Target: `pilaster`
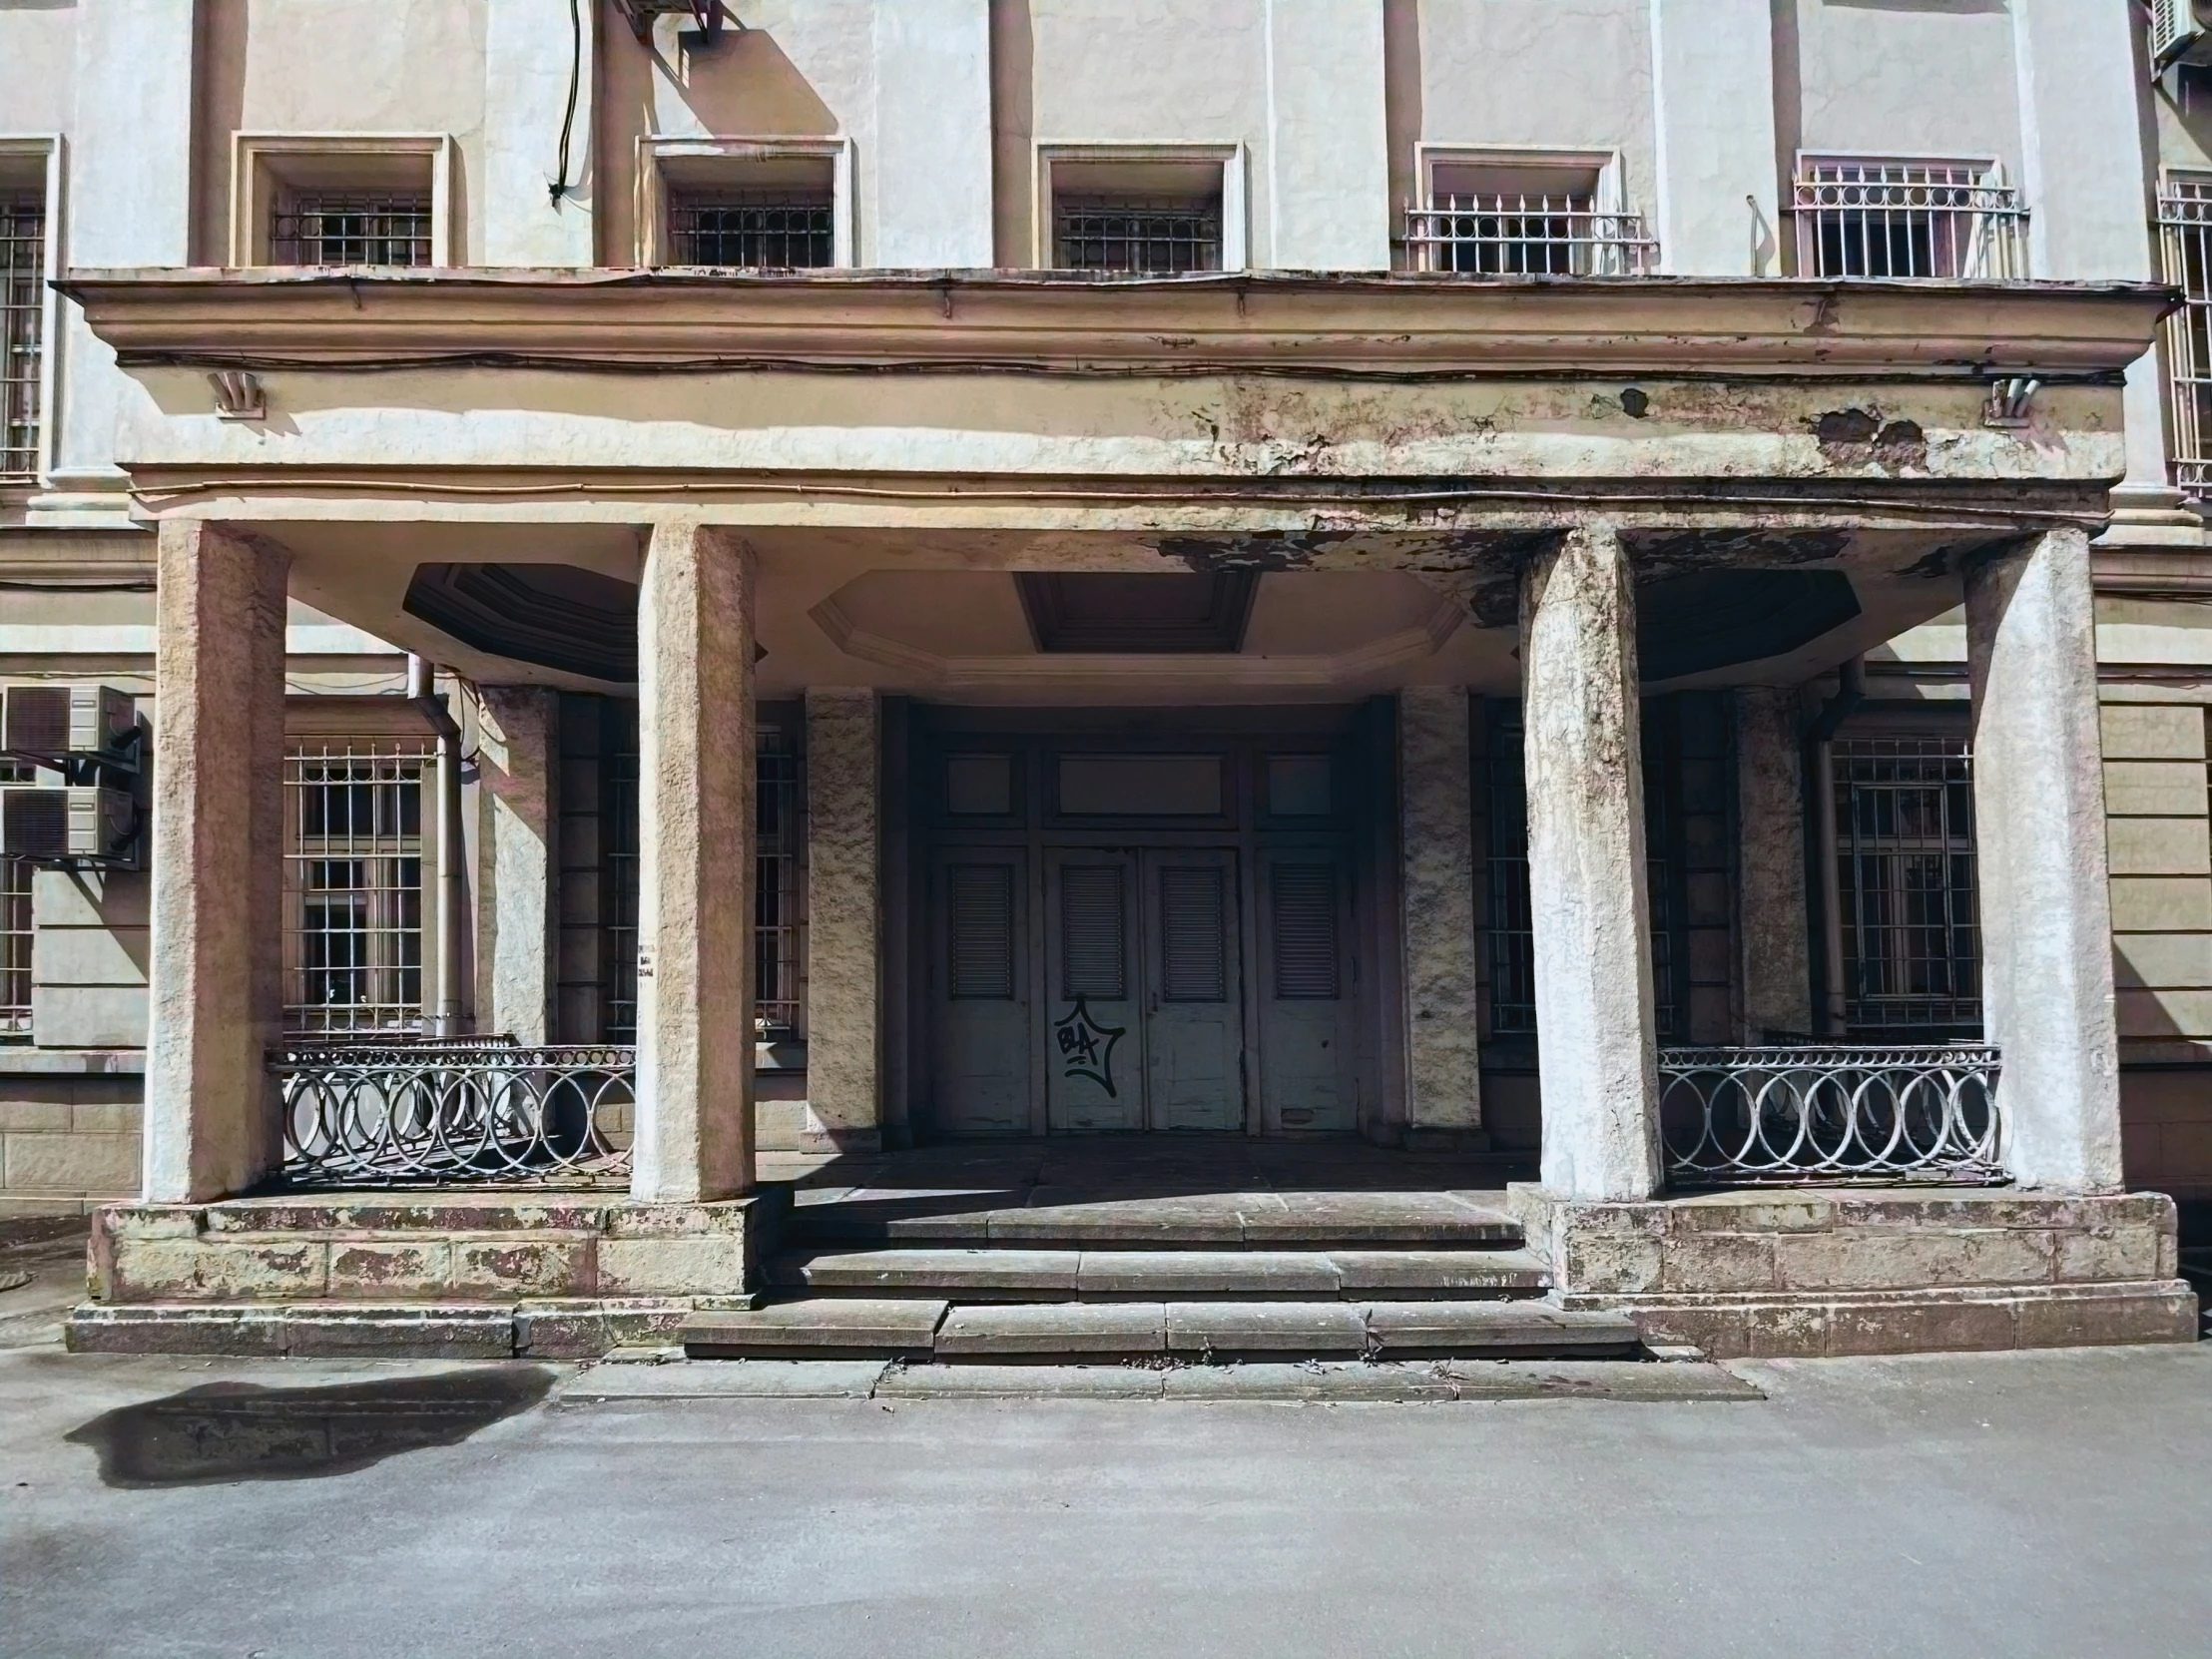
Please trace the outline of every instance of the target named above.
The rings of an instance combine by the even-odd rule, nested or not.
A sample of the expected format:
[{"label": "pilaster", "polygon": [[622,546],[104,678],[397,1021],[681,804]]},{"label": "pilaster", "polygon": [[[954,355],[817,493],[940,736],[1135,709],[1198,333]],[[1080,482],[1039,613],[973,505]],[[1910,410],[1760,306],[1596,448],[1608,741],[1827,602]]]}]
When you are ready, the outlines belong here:
[{"label": "pilaster", "polygon": [[1966,585],[1967,646],[1973,705],[1973,779],[1987,1037],[2000,1048],[2003,1162],[2022,1185],[2083,1192],[2113,1191],[2122,1181],[2109,884],[2089,550],[2085,531],[2068,526],[2046,532],[2021,551],[1987,559],[1969,570]]},{"label": "pilaster", "polygon": [[806,783],[808,810],[808,1106],[825,1133],[839,1147],[881,1144],[878,850],[880,719],[877,695],[868,688],[812,688],[806,693]]},{"label": "pilaster", "polygon": [[1687,276],[1773,276],[1781,270],[1771,0],[1649,0],[1656,155],[1654,222],[1663,272]]},{"label": "pilaster", "polygon": [[1399,692],[1398,720],[1403,938],[1408,1090],[1407,1123],[1409,1130],[1472,1131],[1481,1126],[1478,1036],[1478,987],[1473,920],[1474,877],[1468,696],[1463,687],[1416,687]]},{"label": "pilaster", "polygon": [[1529,865],[1542,1130],[1541,1177],[1545,1190],[1573,1199],[1626,1200],[1648,1198],[1659,1186],[1654,988],[1650,954],[1634,597],[1628,556],[1614,525],[1578,525],[1532,561],[1521,578],[1521,637]]},{"label": "pilaster", "polygon": [[152,821],[150,1012],[144,1110],[144,1195],[148,1202],[199,1202],[246,1190],[280,1162],[279,1106],[263,1056],[281,1028],[281,848],[286,557],[206,522],[170,520],[159,531],[153,766],[158,802]]},{"label": "pilaster", "polygon": [[1381,0],[1266,0],[1268,145],[1266,163],[1270,256],[1263,263],[1282,270],[1386,271],[1390,266],[1391,209],[1385,93],[1383,7]]},{"label": "pilaster", "polygon": [[1736,759],[1739,951],[1737,972],[1742,1012],[1739,1040],[1752,1045],[1768,1041],[1770,1032],[1809,1034],[1813,1031],[1802,747],[1794,690],[1741,686],[1730,693]]},{"label": "pilaster", "polygon": [[874,144],[860,160],[873,210],[866,222],[873,235],[855,256],[862,265],[881,268],[976,269],[993,265],[993,147],[989,0],[874,0],[871,29],[874,73]]},{"label": "pilaster", "polygon": [[554,776],[559,746],[559,695],[546,687],[485,686],[478,693],[479,843],[487,874],[477,899],[477,1004],[492,1031],[510,1034],[527,1046],[550,1042],[557,975],[555,884],[559,867],[557,795]]},{"label": "pilaster", "polygon": [[752,969],[755,890],[754,563],[751,551],[723,531],[680,517],[656,524],[649,539],[639,606],[639,748],[640,881],[637,986],[637,1103],[632,1196],[648,1202],[707,1200],[743,1194],[754,1186]]}]

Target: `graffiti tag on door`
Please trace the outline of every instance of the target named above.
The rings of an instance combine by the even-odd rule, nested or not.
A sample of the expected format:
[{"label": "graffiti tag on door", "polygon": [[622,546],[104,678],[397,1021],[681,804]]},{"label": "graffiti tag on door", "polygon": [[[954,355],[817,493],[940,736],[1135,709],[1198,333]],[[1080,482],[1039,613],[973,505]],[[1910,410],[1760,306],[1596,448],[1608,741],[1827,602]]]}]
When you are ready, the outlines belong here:
[{"label": "graffiti tag on door", "polygon": [[1103,1026],[1092,1017],[1084,997],[1078,996],[1071,1010],[1053,1027],[1066,1078],[1085,1078],[1098,1084],[1112,1098],[1117,1094],[1113,1079],[1112,1060],[1116,1044],[1126,1033],[1126,1028]]}]

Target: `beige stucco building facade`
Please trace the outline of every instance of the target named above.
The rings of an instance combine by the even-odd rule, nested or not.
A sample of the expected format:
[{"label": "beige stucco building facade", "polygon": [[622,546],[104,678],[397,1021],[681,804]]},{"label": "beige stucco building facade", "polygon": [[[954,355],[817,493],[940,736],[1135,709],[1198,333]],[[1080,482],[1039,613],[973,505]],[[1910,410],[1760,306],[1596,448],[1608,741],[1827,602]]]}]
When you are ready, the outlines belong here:
[{"label": "beige stucco building facade", "polygon": [[515,1348],[588,1352],[755,1294],[794,1161],[1065,1136],[1242,1137],[1491,1160],[1554,1300],[1718,1350],[1773,1349],[1810,1317],[1833,1350],[2185,1336],[2172,1201],[2212,1200],[2212,551],[2199,510],[2212,136],[2122,0],[1868,8],[1808,0],[771,0],[759,5],[468,3],[331,7],[326,0],[110,0],[0,13],[0,252],[8,358],[0,491],[0,656],[14,781],[0,795],[0,1201],[28,1207],[104,1202],[84,1343],[262,1343],[284,1306],[473,1310]]}]

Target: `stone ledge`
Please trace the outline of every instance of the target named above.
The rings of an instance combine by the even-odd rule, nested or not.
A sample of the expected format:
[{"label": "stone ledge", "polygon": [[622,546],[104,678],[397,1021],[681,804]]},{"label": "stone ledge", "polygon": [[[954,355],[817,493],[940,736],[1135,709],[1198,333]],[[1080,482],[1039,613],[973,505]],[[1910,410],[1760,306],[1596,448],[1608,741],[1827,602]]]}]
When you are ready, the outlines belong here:
[{"label": "stone ledge", "polygon": [[691,1300],[645,1298],[506,1303],[325,1302],[82,1305],[72,1311],[65,1328],[67,1348],[74,1353],[222,1355],[277,1358],[598,1359],[614,1349],[666,1340],[695,1309]]},{"label": "stone ledge", "polygon": [[1650,1295],[1571,1294],[1560,1299],[1564,1308],[1623,1313],[1635,1322],[1647,1342],[1693,1344],[1713,1358],[1810,1358],[2151,1343],[2188,1343],[2197,1340],[2198,1302],[2187,1282],[2176,1280],[2147,1280],[2128,1284],[2022,1287],[1929,1287],[1917,1290],[1778,1297],[1758,1294]]}]

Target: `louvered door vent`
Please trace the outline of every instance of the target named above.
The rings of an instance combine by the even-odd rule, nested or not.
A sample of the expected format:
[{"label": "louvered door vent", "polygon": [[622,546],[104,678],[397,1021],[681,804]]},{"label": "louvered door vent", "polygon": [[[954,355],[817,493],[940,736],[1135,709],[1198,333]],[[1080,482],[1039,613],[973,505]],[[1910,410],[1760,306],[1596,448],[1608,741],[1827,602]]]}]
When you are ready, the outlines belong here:
[{"label": "louvered door vent", "polygon": [[1326,863],[1306,864],[1278,863],[1273,867],[1272,896],[1274,994],[1277,1000],[1334,1000],[1340,995],[1340,983],[1334,866]]},{"label": "louvered door vent", "polygon": [[949,996],[954,1000],[1012,1000],[1014,993],[1013,868],[1004,864],[961,864],[949,868]]},{"label": "louvered door vent", "polygon": [[1223,870],[1216,866],[1162,868],[1159,873],[1162,953],[1161,996],[1167,1002],[1220,1002],[1226,1000],[1225,915]]},{"label": "louvered door vent", "polygon": [[1062,994],[1064,998],[1088,997],[1105,1001],[1120,1001],[1126,998],[1124,867],[1117,865],[1064,866],[1061,872]]}]

